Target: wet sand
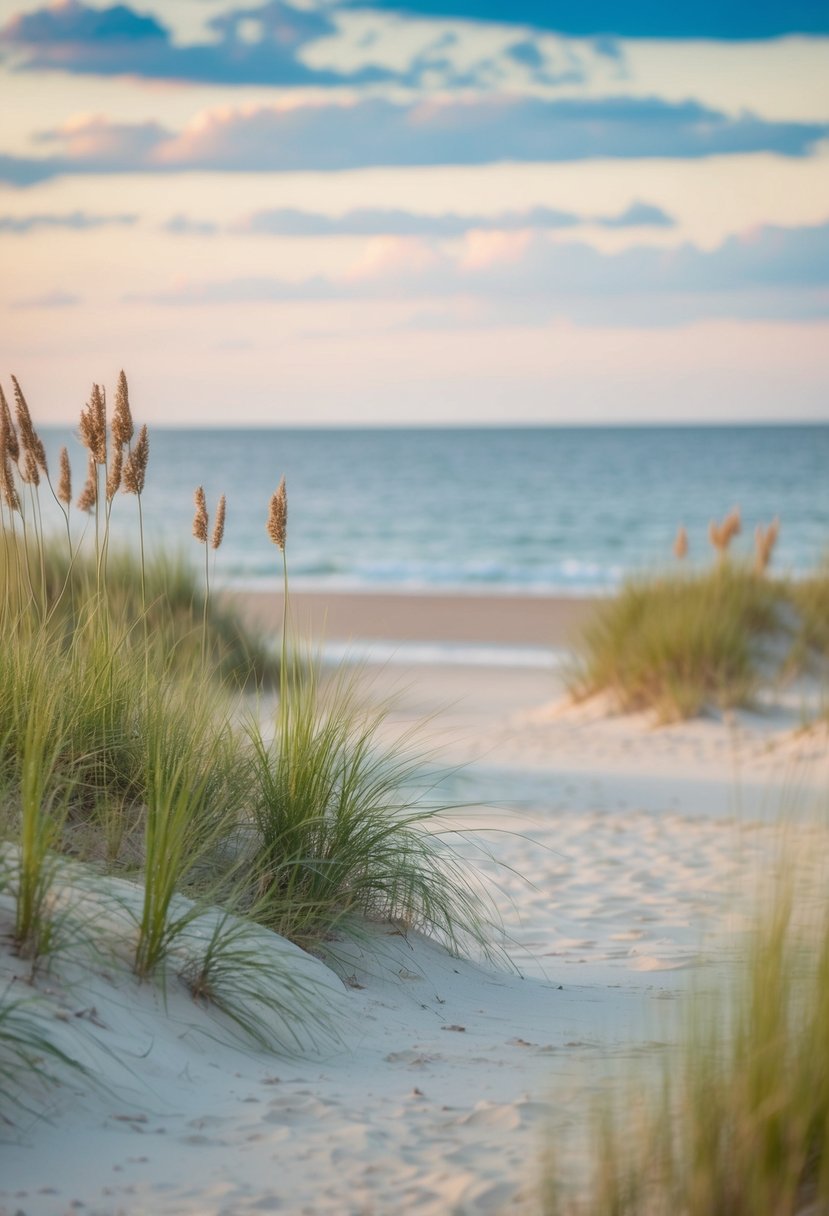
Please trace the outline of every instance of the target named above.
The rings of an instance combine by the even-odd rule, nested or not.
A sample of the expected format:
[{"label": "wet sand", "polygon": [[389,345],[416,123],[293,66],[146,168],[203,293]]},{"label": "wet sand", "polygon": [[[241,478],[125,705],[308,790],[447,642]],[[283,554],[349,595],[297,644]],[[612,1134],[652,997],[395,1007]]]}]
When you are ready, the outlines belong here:
[{"label": "wet sand", "polygon": [[[356,639],[391,640],[402,642],[436,642],[563,647],[573,640],[598,601],[585,597],[370,592],[291,592],[291,603],[294,626],[316,640],[347,641]],[[239,607],[252,627],[277,631],[282,619],[282,595],[257,591],[225,592]]]}]

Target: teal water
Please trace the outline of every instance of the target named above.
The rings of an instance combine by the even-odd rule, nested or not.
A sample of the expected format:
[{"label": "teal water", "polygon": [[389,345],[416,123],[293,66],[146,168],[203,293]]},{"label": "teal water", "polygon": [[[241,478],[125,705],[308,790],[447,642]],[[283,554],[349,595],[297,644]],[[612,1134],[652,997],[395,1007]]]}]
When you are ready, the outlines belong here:
[{"label": "teal water", "polygon": [[[693,559],[709,561],[708,522],[739,503],[744,521],[736,549],[751,552],[755,524],[779,515],[783,523],[774,568],[799,575],[815,567],[829,551],[829,429],[829,425],[768,427],[311,430],[153,430],[144,508],[149,544],[178,548],[198,560],[202,553],[191,535],[193,490],[203,483],[211,512],[220,493],[227,494],[228,511],[225,541],[216,561],[215,580],[253,586],[273,584],[279,575],[278,554],[264,533],[268,502],[283,472],[289,486],[289,565],[296,588],[375,588],[586,593],[611,590],[627,574],[652,570],[672,561],[672,541],[680,521],[688,529]],[[84,453],[69,431],[50,430],[44,436],[55,464],[60,443],[69,442],[78,494],[83,479]],[[116,535],[135,536],[135,500],[119,495],[112,521]]]}]

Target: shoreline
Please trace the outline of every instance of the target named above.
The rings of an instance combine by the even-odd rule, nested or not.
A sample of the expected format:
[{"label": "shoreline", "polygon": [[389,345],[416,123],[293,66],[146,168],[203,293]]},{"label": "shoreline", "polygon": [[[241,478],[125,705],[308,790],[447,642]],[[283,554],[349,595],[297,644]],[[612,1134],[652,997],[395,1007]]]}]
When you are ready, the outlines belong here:
[{"label": "shoreline", "polygon": [[[382,640],[400,642],[435,642],[561,648],[571,644],[601,599],[597,597],[541,596],[405,592],[290,592],[292,620],[295,628],[319,641]],[[276,592],[223,590],[222,600],[235,606],[249,626],[267,633],[281,628],[283,595]]]}]

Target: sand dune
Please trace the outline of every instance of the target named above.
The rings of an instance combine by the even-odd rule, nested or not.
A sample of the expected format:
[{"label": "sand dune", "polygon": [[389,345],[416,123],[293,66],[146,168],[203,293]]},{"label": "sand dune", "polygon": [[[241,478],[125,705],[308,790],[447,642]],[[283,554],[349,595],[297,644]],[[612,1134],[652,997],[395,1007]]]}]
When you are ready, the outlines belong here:
[{"label": "sand dune", "polygon": [[[62,1042],[81,1044],[97,1084],[69,1079],[49,1097],[48,1120],[22,1117],[0,1148],[0,1211],[35,1216],[195,1213],[218,1216],[265,1212],[352,1215],[539,1212],[538,1188],[544,1148],[564,1130],[585,1136],[590,1102],[625,1076],[634,1060],[659,1065],[672,1049],[689,986],[711,986],[738,949],[762,879],[781,847],[780,808],[813,809],[828,786],[825,735],[798,733],[795,713],[702,721],[654,730],[645,719],[613,717],[603,705],[566,708],[553,672],[445,666],[408,671],[399,666],[366,673],[368,694],[381,699],[397,684],[399,700],[386,728],[392,734],[430,711],[429,740],[447,799],[466,804],[452,816],[482,882],[489,881],[504,925],[492,943],[506,954],[499,963],[461,960],[416,933],[377,924],[353,941],[342,934],[305,963],[332,1014],[337,1036],[323,1036],[292,1056],[271,1056],[240,1042],[222,1016],[195,1005],[184,991],[141,987],[117,964],[57,973],[42,986]],[[798,831],[815,866],[826,856],[826,823],[807,819]],[[26,965],[0,952],[0,985],[24,974]]]}]

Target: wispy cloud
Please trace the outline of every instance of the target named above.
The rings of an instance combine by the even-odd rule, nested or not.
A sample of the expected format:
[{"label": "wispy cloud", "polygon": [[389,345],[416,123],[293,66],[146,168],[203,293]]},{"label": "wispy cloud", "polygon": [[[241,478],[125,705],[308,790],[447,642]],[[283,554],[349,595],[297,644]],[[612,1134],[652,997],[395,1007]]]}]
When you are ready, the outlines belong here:
[{"label": "wispy cloud", "polygon": [[[475,229],[506,231],[565,229],[589,224],[607,228],[671,227],[675,221],[662,208],[643,202],[635,202],[616,215],[592,215],[540,206],[519,210],[504,211],[492,215],[455,213],[427,214],[401,209],[359,208],[334,216],[299,209],[285,208],[257,212],[231,227],[235,232],[292,237],[375,236],[418,236],[449,239],[460,237]],[[166,227],[171,231],[210,234],[217,230],[216,225],[174,216]]]},{"label": "wispy cloud", "polygon": [[46,229],[82,231],[87,230],[94,230],[109,226],[133,226],[139,218],[136,214],[121,214],[99,215],[78,211],[67,213],[39,213],[19,215],[0,215],[0,233],[22,234]]},{"label": "wispy cloud", "polygon": [[673,103],[654,98],[622,98],[559,100],[509,96],[482,96],[460,100],[432,100],[406,104],[377,98],[348,102],[215,109],[198,115],[178,133],[155,123],[113,123],[102,117],[78,118],[39,134],[38,141],[59,151],[40,158],[0,156],[0,179],[22,185],[69,173],[212,171],[278,172],[309,170],[339,170],[384,166],[467,165],[507,161],[544,163],[609,158],[696,158],[763,151],[790,156],[806,156],[829,132],[827,123],[770,122],[747,113],[734,117],[693,102]]},{"label": "wispy cloud", "polygon": [[75,294],[61,290],[55,290],[37,296],[20,298],[12,301],[11,308],[44,310],[74,308],[81,303],[81,298]]},{"label": "wispy cloud", "polygon": [[369,0],[345,0],[345,7],[378,9],[426,17],[450,17],[509,24],[520,24],[580,36],[601,36],[614,35],[630,37],[748,40],[770,38],[793,33],[829,33],[829,8],[818,0],[790,0],[785,4],[770,0],[757,0],[753,3],[724,3],[720,0],[677,0],[670,4],[652,0],[628,0],[624,5],[615,0],[537,0]]},{"label": "wispy cloud", "polygon": [[137,76],[218,84],[303,85],[337,85],[386,79],[388,74],[376,68],[362,68],[354,75],[306,66],[300,54],[308,44],[336,33],[336,26],[326,13],[294,7],[277,0],[220,13],[206,22],[214,40],[200,44],[178,45],[168,28],[155,16],[141,14],[123,4],[98,9],[77,0],[63,2],[13,16],[0,30],[0,45],[17,54],[17,70],[49,70],[106,76]]},{"label": "wispy cloud", "polygon": [[296,282],[262,276],[189,283],[149,297],[154,303],[208,305],[275,302],[294,300],[476,298],[489,304],[499,314],[540,322],[562,314],[582,323],[601,323],[657,325],[708,316],[803,319],[829,316],[829,223],[801,229],[770,227],[726,241],[714,250],[704,250],[690,244],[668,251],[640,245],[619,253],[604,253],[582,242],[559,243],[539,233],[472,233],[456,258],[435,243],[414,237],[377,239],[347,275],[315,276]]}]

